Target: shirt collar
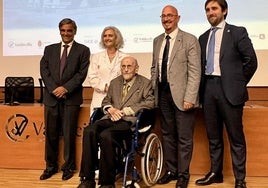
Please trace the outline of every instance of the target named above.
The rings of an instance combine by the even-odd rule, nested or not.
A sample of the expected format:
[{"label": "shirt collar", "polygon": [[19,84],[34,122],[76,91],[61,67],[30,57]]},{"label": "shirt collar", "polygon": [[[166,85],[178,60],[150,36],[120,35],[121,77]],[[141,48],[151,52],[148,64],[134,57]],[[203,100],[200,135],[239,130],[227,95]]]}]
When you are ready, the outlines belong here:
[{"label": "shirt collar", "polygon": [[[71,42],[67,44],[69,47],[71,47],[74,41],[75,40],[71,41]],[[66,46],[66,43],[62,42],[61,42],[61,44],[62,48],[65,44]]]},{"label": "shirt collar", "polygon": [[165,38],[168,34],[172,40],[173,39],[177,36],[178,30],[178,28],[177,28],[169,34],[165,33]]},{"label": "shirt collar", "polygon": [[[223,21],[219,23],[216,27],[219,29],[224,29],[224,28],[226,24],[225,20],[223,20]],[[213,28],[212,26],[211,29]]]},{"label": "shirt collar", "polygon": [[127,84],[131,87],[134,83],[136,78],[136,74],[129,82],[126,82],[124,79],[124,85]]}]

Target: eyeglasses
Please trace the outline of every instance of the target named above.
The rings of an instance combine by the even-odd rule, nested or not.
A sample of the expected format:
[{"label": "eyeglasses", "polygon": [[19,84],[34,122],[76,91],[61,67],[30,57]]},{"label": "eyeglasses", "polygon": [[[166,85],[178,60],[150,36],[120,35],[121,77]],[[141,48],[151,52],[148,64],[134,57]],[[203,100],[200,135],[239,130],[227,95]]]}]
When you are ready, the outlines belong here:
[{"label": "eyeglasses", "polygon": [[133,67],[133,65],[121,65],[121,69],[124,69],[122,70],[127,69],[132,69]]},{"label": "eyeglasses", "polygon": [[63,32],[71,33],[75,31],[72,29],[60,29],[60,32],[65,33]]},{"label": "eyeglasses", "polygon": [[166,18],[170,19],[176,16],[177,16],[179,15],[167,14],[168,15],[163,14],[159,17],[162,19]]}]

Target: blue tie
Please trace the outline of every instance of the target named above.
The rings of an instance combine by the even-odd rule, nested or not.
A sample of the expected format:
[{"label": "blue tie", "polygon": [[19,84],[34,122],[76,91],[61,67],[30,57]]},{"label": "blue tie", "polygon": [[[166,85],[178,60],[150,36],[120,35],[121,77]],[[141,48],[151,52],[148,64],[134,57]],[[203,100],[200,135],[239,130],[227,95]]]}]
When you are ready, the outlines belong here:
[{"label": "blue tie", "polygon": [[212,32],[208,46],[207,58],[206,69],[206,73],[207,75],[211,75],[213,73],[214,69],[214,58],[215,42],[215,34],[218,28],[216,26],[215,28],[211,28]]}]

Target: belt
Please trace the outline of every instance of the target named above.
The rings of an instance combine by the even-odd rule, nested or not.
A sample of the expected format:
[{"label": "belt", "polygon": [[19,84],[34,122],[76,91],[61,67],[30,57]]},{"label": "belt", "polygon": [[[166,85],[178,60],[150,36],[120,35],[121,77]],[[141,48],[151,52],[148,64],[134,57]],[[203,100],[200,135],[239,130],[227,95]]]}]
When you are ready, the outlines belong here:
[{"label": "belt", "polygon": [[205,75],[205,78],[208,79],[220,79],[221,77],[222,76],[210,75]]}]

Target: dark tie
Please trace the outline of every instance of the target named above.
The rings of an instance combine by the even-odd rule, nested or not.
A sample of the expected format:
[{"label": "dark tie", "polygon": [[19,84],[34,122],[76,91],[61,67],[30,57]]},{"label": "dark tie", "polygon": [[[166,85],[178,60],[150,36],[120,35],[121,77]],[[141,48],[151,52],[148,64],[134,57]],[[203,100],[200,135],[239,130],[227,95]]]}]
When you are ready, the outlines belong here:
[{"label": "dark tie", "polygon": [[206,74],[209,75],[213,73],[214,69],[214,59],[215,43],[215,34],[218,28],[216,27],[214,28],[212,28],[211,35],[208,46],[207,57],[206,70]]},{"label": "dark tie", "polygon": [[166,37],[166,44],[164,49],[162,61],[161,76],[161,83],[167,83],[167,65],[169,52],[170,40],[169,42],[170,37],[168,34]]},{"label": "dark tie", "polygon": [[67,50],[69,46],[70,45],[63,45],[64,49],[61,57],[60,68],[60,78],[61,78],[63,70],[65,66],[67,57]]}]

